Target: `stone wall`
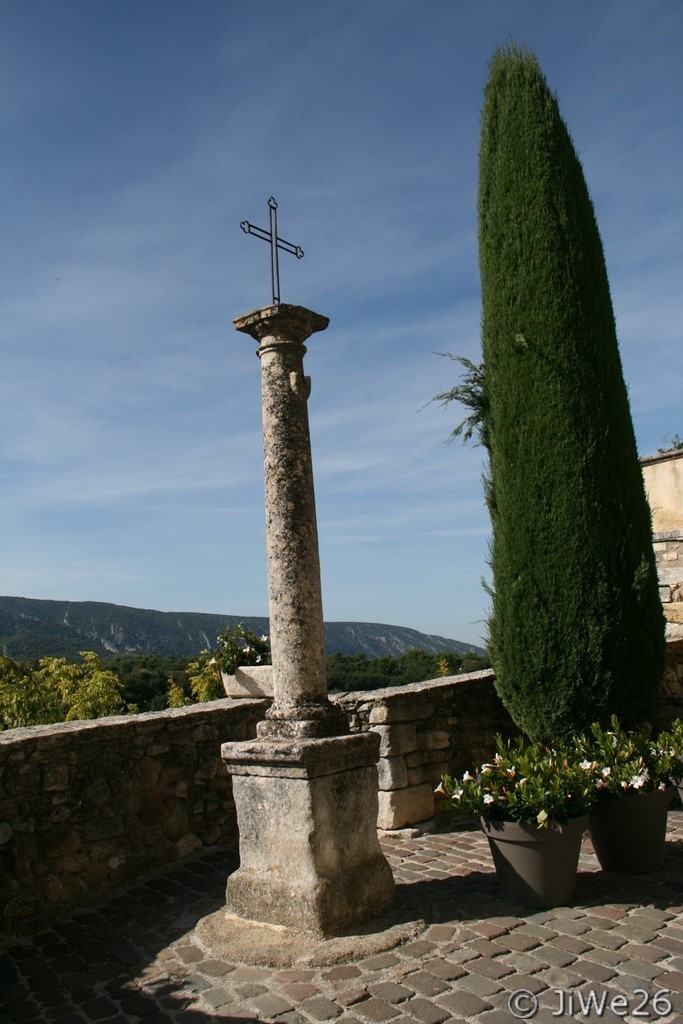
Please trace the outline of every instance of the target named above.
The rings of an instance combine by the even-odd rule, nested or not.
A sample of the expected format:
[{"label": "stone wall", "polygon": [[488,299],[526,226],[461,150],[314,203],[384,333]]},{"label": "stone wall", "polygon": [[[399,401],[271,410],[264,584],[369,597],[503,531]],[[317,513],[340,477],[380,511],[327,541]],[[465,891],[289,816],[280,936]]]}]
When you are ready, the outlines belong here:
[{"label": "stone wall", "polygon": [[653,547],[657,564],[660,594],[667,623],[667,634],[683,638],[683,528],[653,534]]},{"label": "stone wall", "polygon": [[86,903],[93,896],[164,863],[180,859],[209,846],[224,846],[236,840],[237,832],[230,780],[220,758],[221,741],[251,738],[268,702],[260,700],[223,700],[164,712],[59,724],[0,732],[0,931],[22,931],[44,923],[73,905]]},{"label": "stone wall", "polygon": [[511,735],[518,732],[494,691],[492,670],[374,691],[334,695],[333,700],[344,708],[354,731],[371,729],[380,735],[378,828],[397,829],[430,819],[434,813],[434,788],[444,773],[459,774],[472,765],[481,763],[491,756],[495,734]]},{"label": "stone wall", "polygon": [[665,670],[655,720],[656,729],[667,728],[675,718],[683,718],[683,638],[674,637],[667,640]]},{"label": "stone wall", "polygon": [[[227,699],[176,710],[0,732],[0,933],[19,933],[40,927],[113,887],[166,863],[189,856],[206,847],[235,845],[237,830],[230,780],[219,755],[222,742],[251,738],[270,701]],[[455,775],[491,757],[495,734],[511,735],[516,731],[493,686],[492,670],[382,690],[332,695],[332,700],[346,711],[352,731],[375,730],[380,736],[378,827],[395,830],[423,822],[434,814],[433,790],[444,772]],[[660,723],[683,713],[681,697],[663,690]],[[683,681],[683,645],[668,644],[668,670]]]},{"label": "stone wall", "polygon": [[[109,889],[165,863],[194,854],[204,847],[234,845],[237,831],[230,781],[220,757],[220,743],[253,737],[269,701],[253,699],[219,701],[163,712],[19,729],[0,733],[0,932],[22,932],[42,925]],[[381,736],[379,827],[389,829],[415,824],[432,816],[434,807],[432,791],[445,771],[457,773],[489,756],[496,731],[509,732],[512,726],[495,693],[492,673],[488,671],[377,691],[336,695],[332,698],[348,715],[352,731],[376,730]]]}]

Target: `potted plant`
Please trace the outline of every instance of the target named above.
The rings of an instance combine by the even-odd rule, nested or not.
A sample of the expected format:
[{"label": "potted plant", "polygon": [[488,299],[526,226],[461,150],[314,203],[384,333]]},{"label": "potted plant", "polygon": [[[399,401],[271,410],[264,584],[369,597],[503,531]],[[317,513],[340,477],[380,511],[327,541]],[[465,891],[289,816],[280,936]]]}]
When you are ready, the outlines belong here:
[{"label": "potted plant", "polygon": [[272,696],[271,665],[271,657],[269,639],[266,635],[259,636],[252,629],[244,627],[241,623],[231,629],[227,628],[216,637],[218,646],[214,652],[214,659],[218,666],[225,691],[228,696]]},{"label": "potted plant", "polygon": [[661,867],[664,857],[668,807],[674,794],[671,780],[676,768],[676,755],[670,745],[650,738],[650,726],[646,725],[638,732],[626,732],[613,715],[608,729],[593,723],[590,735],[576,738],[576,749],[584,758],[583,763],[591,773],[596,799],[590,810],[589,827],[595,851],[603,869],[633,873],[653,871]]},{"label": "potted plant", "polygon": [[677,719],[672,724],[670,729],[660,734],[658,738],[658,744],[669,752],[672,758],[671,769],[671,781],[677,787],[680,800],[683,804],[683,720]]},{"label": "potted plant", "polygon": [[590,772],[563,746],[548,748],[521,738],[505,743],[497,736],[495,758],[472,773],[467,770],[459,782],[445,775],[436,793],[449,798],[455,809],[478,816],[489,842],[499,882],[506,898],[529,907],[548,907],[565,905],[570,901],[577,869],[582,837],[588,823],[587,813],[595,793]]}]

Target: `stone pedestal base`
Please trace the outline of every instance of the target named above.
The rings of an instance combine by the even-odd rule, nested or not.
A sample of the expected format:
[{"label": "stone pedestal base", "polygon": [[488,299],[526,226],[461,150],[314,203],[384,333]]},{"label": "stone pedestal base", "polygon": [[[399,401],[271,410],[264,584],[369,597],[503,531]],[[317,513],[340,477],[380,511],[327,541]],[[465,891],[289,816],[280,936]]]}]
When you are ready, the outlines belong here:
[{"label": "stone pedestal base", "polygon": [[260,739],[243,743],[229,743],[222,746],[222,757],[232,778],[240,836],[241,867],[227,880],[227,911],[244,919],[292,928],[324,937],[343,934],[346,930],[386,913],[394,904],[395,888],[392,873],[377,840],[377,769],[379,738],[373,732],[320,739]]}]

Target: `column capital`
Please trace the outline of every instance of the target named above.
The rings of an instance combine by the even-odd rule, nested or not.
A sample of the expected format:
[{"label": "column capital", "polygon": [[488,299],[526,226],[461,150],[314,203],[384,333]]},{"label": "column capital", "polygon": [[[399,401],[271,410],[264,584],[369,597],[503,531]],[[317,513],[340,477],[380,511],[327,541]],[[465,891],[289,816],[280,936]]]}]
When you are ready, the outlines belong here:
[{"label": "column capital", "polygon": [[268,338],[273,338],[279,341],[303,344],[311,334],[325,330],[329,324],[329,319],[304,307],[288,304],[279,304],[261,308],[233,320],[236,330],[249,335],[260,342]]}]

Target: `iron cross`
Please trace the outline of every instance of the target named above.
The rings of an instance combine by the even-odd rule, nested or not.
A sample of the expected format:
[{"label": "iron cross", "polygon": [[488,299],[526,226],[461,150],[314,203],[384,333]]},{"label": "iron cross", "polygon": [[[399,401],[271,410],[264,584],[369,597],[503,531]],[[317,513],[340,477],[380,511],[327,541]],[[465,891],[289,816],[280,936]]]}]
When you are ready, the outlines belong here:
[{"label": "iron cross", "polygon": [[293,254],[299,259],[304,256],[303,250],[298,246],[286,241],[277,235],[277,211],[278,205],[274,198],[270,197],[268,201],[270,225],[270,231],[255,226],[246,220],[241,222],[240,226],[245,233],[249,233],[270,243],[272,304],[280,305],[280,290],[278,248]]}]

